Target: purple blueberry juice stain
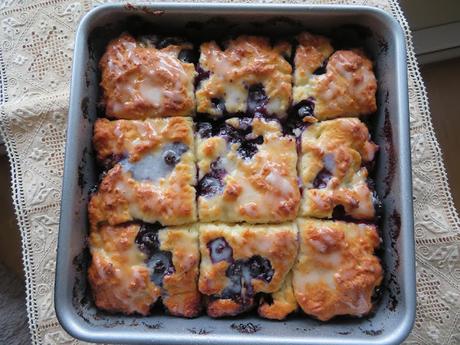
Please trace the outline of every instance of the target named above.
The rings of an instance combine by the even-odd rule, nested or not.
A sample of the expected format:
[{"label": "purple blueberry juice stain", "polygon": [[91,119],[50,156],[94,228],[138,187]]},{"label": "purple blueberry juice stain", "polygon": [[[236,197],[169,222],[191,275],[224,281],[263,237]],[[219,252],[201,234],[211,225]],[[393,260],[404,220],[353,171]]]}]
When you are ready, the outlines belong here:
[{"label": "purple blueberry juice stain", "polygon": [[332,175],[330,171],[328,169],[324,168],[317,174],[313,182],[313,188],[316,189],[321,189],[326,188],[329,181],[332,177]]},{"label": "purple blueberry juice stain", "polygon": [[248,115],[252,115],[256,117],[263,117],[267,115],[267,111],[266,106],[268,102],[268,97],[266,96],[264,88],[262,84],[256,84],[248,87],[247,109],[246,111]]},{"label": "purple blueberry juice stain", "polygon": [[135,239],[135,242],[141,252],[147,255],[145,262],[148,268],[151,269],[150,278],[155,285],[162,287],[164,276],[173,274],[176,271],[172,261],[172,253],[169,251],[160,250],[160,242],[158,236],[158,232],[162,227],[159,223],[151,224],[143,223]]},{"label": "purple blueberry juice stain", "polygon": [[230,281],[229,283],[222,293],[221,298],[230,298],[244,305],[250,303],[254,294],[253,287],[251,283],[251,279],[258,279],[269,283],[273,277],[274,271],[269,260],[258,255],[256,255],[246,260],[236,260],[226,269],[226,275]]},{"label": "purple blueberry juice stain", "polygon": [[219,237],[207,243],[207,245],[212,263],[214,264],[222,261],[226,261],[230,263],[233,261],[233,251],[231,247],[228,243],[223,237]]},{"label": "purple blueberry juice stain", "polygon": [[201,66],[197,65],[196,70],[197,74],[194,81],[195,87],[195,88],[199,88],[198,87],[202,81],[207,79],[210,77],[210,73],[209,71],[205,71]]},{"label": "purple blueberry juice stain", "polygon": [[203,138],[210,138],[213,134],[213,127],[211,123],[209,122],[201,122],[197,124],[197,131],[200,137]]}]

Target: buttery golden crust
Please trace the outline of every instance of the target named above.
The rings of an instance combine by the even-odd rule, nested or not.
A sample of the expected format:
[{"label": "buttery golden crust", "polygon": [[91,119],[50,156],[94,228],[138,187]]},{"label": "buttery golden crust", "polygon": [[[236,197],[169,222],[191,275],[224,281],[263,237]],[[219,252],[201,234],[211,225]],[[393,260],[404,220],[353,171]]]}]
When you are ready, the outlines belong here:
[{"label": "buttery golden crust", "polygon": [[[263,143],[257,145],[257,152],[250,158],[243,158],[238,152],[242,142],[227,143],[226,139],[221,136],[215,136],[208,138],[202,138],[197,134],[197,156],[200,180],[212,171],[213,162],[217,162],[225,172],[223,179],[223,190],[213,195],[198,195],[198,209],[200,220],[206,222],[214,221],[235,222],[245,221],[251,223],[278,223],[294,219],[297,213],[300,201],[300,193],[297,182],[296,164],[297,160],[296,146],[294,136],[283,136],[280,124],[275,120],[266,120],[254,117],[251,124],[252,130],[248,136],[252,138],[263,137]],[[226,121],[231,127],[238,128],[241,124],[239,119],[233,118]]]},{"label": "buttery golden crust", "polygon": [[382,282],[382,268],[378,258],[374,254],[374,250],[379,246],[380,240],[375,226],[364,224],[347,223],[339,221],[327,221],[308,219],[298,219],[300,238],[300,252],[293,270],[293,287],[297,301],[305,313],[321,320],[326,321],[337,315],[347,315],[362,316],[369,312],[372,307],[371,299],[374,289]]},{"label": "buttery golden crust", "polygon": [[295,297],[292,285],[292,271],[290,271],[284,280],[281,288],[277,291],[271,294],[271,304],[266,299],[262,299],[260,304],[258,310],[259,315],[265,318],[278,320],[282,320],[286,318],[289,314],[297,310],[298,305]]},{"label": "buttery golden crust", "polygon": [[130,223],[132,224],[114,226],[104,225],[93,229],[90,234],[89,243],[92,259],[88,275],[96,305],[102,309],[114,312],[121,312],[126,314],[139,313],[143,315],[149,314],[151,307],[160,296],[165,306],[170,314],[185,317],[194,317],[201,311],[200,296],[197,287],[199,258],[198,239],[198,234],[195,228],[175,227],[158,230],[158,236],[160,244],[160,250],[171,252],[175,272],[164,276],[162,286],[157,286],[151,279],[152,269],[148,264],[149,257],[141,251],[135,241],[141,227],[140,224]]},{"label": "buttery golden crust", "polygon": [[193,114],[195,106],[194,89],[194,78],[196,73],[193,64],[180,61],[178,55],[182,47],[174,44],[162,49],[140,44],[131,36],[124,33],[122,36],[110,42],[100,62],[102,77],[101,86],[103,90],[107,116],[115,118],[132,119],[142,119],[155,117],[178,116],[189,116]]},{"label": "buttery golden crust", "polygon": [[[296,226],[292,223],[286,223],[275,225],[256,225],[240,224],[231,226],[223,224],[199,224],[201,258],[199,284],[198,284],[200,292],[210,297],[207,307],[208,316],[216,317],[231,315],[235,315],[253,306],[253,296],[259,292],[274,293],[281,289],[283,282],[295,261],[298,247]],[[239,279],[245,279],[239,290],[235,286],[231,276],[227,275],[227,270],[235,270],[234,266],[238,264],[246,265],[253,257],[258,257],[262,260],[268,260],[272,271],[269,279],[255,278],[249,278],[244,274],[235,280],[239,283]],[[212,247],[211,243],[216,240],[227,244],[230,249],[224,249],[230,252],[227,259],[211,256]],[[232,293],[225,293],[230,289]]]},{"label": "buttery golden crust", "polygon": [[170,227],[159,231],[160,250],[172,252],[172,259],[175,270],[173,274],[165,276],[163,280],[163,287],[162,302],[170,314],[177,316],[194,317],[198,315],[201,310],[201,297],[197,287],[198,283],[199,268],[200,256],[198,238],[198,229],[194,226],[182,226],[180,227]]},{"label": "buttery golden crust", "polygon": [[89,238],[89,246],[92,258],[88,272],[88,276],[96,306],[107,311],[129,314],[138,313],[144,315],[148,315],[151,305],[161,296],[160,288],[150,281],[150,272],[144,262],[146,256],[136,247],[135,240],[140,225],[134,224],[115,226],[104,226],[92,229]]},{"label": "buttery golden crust", "polygon": [[119,163],[105,175],[96,193],[92,195],[88,207],[89,219],[92,226],[107,222],[110,226],[134,220],[140,220],[151,223],[159,222],[164,225],[177,225],[190,223],[196,220],[195,190],[192,186],[195,178],[194,165],[178,164],[172,172],[165,178],[161,178],[154,182],[149,180],[137,180],[132,177],[132,173],[124,168],[123,164]]},{"label": "buttery golden crust", "polygon": [[275,115],[281,118],[286,116],[291,101],[292,91],[292,68],[282,54],[289,55],[291,47],[287,42],[281,42],[272,47],[267,38],[255,36],[241,36],[229,41],[224,51],[213,41],[201,44],[199,66],[205,71],[210,72],[209,78],[202,81],[196,91],[197,111],[216,116],[223,116],[224,110],[213,105],[212,99],[224,100],[226,112],[231,113],[245,112],[247,108],[248,88],[254,85],[262,85],[268,99],[265,107],[268,115]]},{"label": "buttery golden crust", "polygon": [[[324,37],[304,32],[298,36],[298,45],[295,56],[295,66],[293,96],[294,104],[309,99],[314,103],[314,116],[320,120],[343,117],[367,115],[377,111],[376,98],[377,82],[372,69],[372,62],[359,50],[341,50],[334,52],[329,40]],[[312,73],[321,66],[328,57],[325,74],[315,75]]]},{"label": "buttery golden crust", "polygon": [[187,117],[174,117],[162,119],[148,119],[144,121],[132,120],[120,120],[112,121],[103,118],[97,119],[94,125],[94,131],[93,142],[97,155],[98,160],[105,165],[109,165],[123,158],[127,158],[133,162],[137,161],[143,156],[150,153],[154,153],[169,143],[182,143],[192,148],[194,144],[193,131],[193,122],[191,118]]},{"label": "buttery golden crust", "polygon": [[343,118],[315,123],[306,128],[302,134],[301,155],[299,162],[299,171],[304,191],[299,215],[320,218],[331,218],[334,208],[339,205],[344,206],[345,214],[357,219],[372,219],[375,214],[372,193],[367,184],[367,169],[362,164],[373,160],[378,147],[371,141],[367,127],[357,118]]}]

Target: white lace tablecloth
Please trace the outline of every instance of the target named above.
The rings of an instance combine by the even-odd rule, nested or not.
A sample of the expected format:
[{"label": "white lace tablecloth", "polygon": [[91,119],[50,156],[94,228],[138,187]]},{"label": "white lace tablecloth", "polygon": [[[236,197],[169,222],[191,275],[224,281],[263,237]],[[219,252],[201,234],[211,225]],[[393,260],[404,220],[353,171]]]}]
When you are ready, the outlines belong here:
[{"label": "white lace tablecloth", "polygon": [[[11,165],[14,202],[23,242],[23,257],[26,280],[28,319],[33,344],[77,344],[78,342],[63,331],[56,319],[53,303],[54,274],[63,165],[69,87],[75,28],[83,14],[100,3],[92,0],[41,1],[21,0],[4,0],[0,5],[0,41],[1,45],[0,64],[1,105],[0,131],[4,138]],[[336,1],[316,0],[304,2],[319,3],[364,4],[378,7],[390,13],[401,23],[406,35],[408,52],[409,91],[411,128],[417,270],[417,319],[413,330],[407,344],[460,344],[460,223],[450,194],[440,149],[433,130],[426,94],[415,57],[409,27],[396,0],[352,0]],[[287,0],[282,2],[300,3],[305,1]]]}]

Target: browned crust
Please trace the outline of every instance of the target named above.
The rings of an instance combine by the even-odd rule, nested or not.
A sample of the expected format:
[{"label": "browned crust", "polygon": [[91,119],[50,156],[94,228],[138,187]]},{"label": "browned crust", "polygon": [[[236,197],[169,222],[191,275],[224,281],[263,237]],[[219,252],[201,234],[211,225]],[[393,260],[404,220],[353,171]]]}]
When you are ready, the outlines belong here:
[{"label": "browned crust", "polygon": [[130,161],[137,161],[145,154],[154,152],[166,143],[179,142],[183,143],[192,148],[193,148],[193,123],[191,118],[183,117],[174,117],[163,119],[148,119],[144,121],[132,120],[120,120],[112,121],[102,118],[96,120],[94,127],[93,143],[96,151],[98,160],[104,164],[109,161],[114,157],[128,157]]},{"label": "browned crust", "polygon": [[[308,33],[303,33],[298,37],[299,45],[296,51],[295,60],[294,91],[293,90],[294,104],[310,98],[315,102],[314,115],[321,120],[342,117],[367,115],[373,113],[377,110],[376,99],[377,82],[372,67],[372,62],[359,50],[341,50],[334,52],[329,42],[325,37],[312,35]],[[311,74],[329,57],[326,69],[326,73],[322,75],[315,75]]]},{"label": "browned crust", "polygon": [[193,88],[195,73],[194,64],[181,62],[177,57],[181,48],[177,46],[169,46],[163,49],[157,49],[151,46],[140,46],[133,37],[128,34],[124,34],[118,38],[111,41],[108,45],[105,53],[99,63],[102,73],[101,86],[103,90],[107,116],[116,118],[133,119],[143,119],[151,117],[180,116],[189,116],[194,113],[195,103]]},{"label": "browned crust", "polygon": [[[256,137],[260,135],[264,137],[264,142],[258,146],[258,152],[249,160],[242,159],[237,152],[239,145],[235,143],[228,147],[224,139],[220,137],[213,137],[204,139],[197,135],[197,156],[200,179],[210,171],[211,163],[219,157],[228,170],[224,180],[225,185],[222,193],[214,196],[198,196],[198,209],[200,220],[206,222],[214,221],[235,222],[245,221],[251,223],[278,223],[295,219],[300,203],[300,192],[298,187],[296,170],[297,156],[295,140],[293,136],[283,136],[278,121],[264,120],[256,118],[253,121],[253,136]],[[234,123],[236,128],[238,120],[234,118],[226,121],[230,123]]]},{"label": "browned crust", "polygon": [[[346,214],[358,219],[372,219],[375,214],[372,193],[367,184],[368,170],[361,164],[372,161],[378,148],[370,139],[367,127],[358,119],[350,118],[339,119],[319,122],[311,125],[302,133],[301,157],[299,161],[299,172],[304,189],[300,214],[304,216],[309,216],[321,218],[331,218],[335,206],[340,205],[344,206]],[[313,183],[318,174],[325,168],[333,175],[326,187],[319,189],[314,188]],[[334,168],[331,172],[330,167]]]},{"label": "browned crust", "polygon": [[[294,263],[297,253],[298,246],[295,225],[290,223],[275,225],[252,225],[242,224],[229,226],[224,224],[199,224],[201,258],[199,284],[198,284],[200,292],[209,296],[217,296],[223,292],[228,282],[226,271],[230,264],[225,260],[212,265],[207,244],[216,238],[223,237],[232,248],[234,260],[247,259],[254,255],[259,255],[269,260],[275,273],[269,283],[258,279],[252,279],[254,294],[261,292],[272,293],[279,290],[286,276]],[[227,315],[233,315],[247,309],[251,304],[250,300],[246,306],[231,300],[217,298],[208,304],[208,311],[215,317]]]},{"label": "browned crust", "polygon": [[348,223],[336,221],[326,221],[307,219],[298,219],[300,238],[300,250],[297,262],[293,270],[293,285],[296,298],[304,312],[321,320],[326,321],[337,315],[349,315],[362,316],[368,313],[372,307],[371,297],[374,290],[382,281],[382,268],[378,259],[374,254],[374,250],[378,247],[380,240],[375,226],[371,225]]},{"label": "browned crust", "polygon": [[126,314],[139,313],[143,315],[149,315],[151,307],[161,295],[164,305],[170,314],[183,317],[195,317],[201,312],[201,298],[197,287],[199,259],[198,236],[195,227],[171,227],[159,230],[160,250],[171,251],[175,273],[164,276],[162,288],[156,286],[150,279],[151,269],[146,266],[145,261],[148,257],[137,248],[135,240],[140,228],[139,224],[132,223],[123,225],[113,226],[105,225],[92,229],[89,239],[89,244],[92,257],[88,275],[96,305],[102,309],[114,312],[121,312]]},{"label": "browned crust", "polygon": [[222,111],[213,106],[212,98],[224,99],[227,111],[233,113],[246,111],[247,103],[248,85],[262,84],[268,99],[267,107],[269,115],[285,116],[291,100],[292,88],[291,84],[292,78],[291,74],[292,69],[289,63],[283,58],[282,54],[290,54],[290,45],[286,42],[281,42],[272,47],[267,38],[255,36],[241,36],[229,41],[224,52],[220,49],[216,42],[212,41],[203,43],[200,48],[200,66],[206,71],[211,72],[210,77],[202,81],[196,92],[197,106],[197,111],[217,116],[223,115]]},{"label": "browned crust", "polygon": [[157,221],[164,225],[179,225],[194,222],[196,219],[195,190],[190,183],[195,176],[190,176],[190,168],[184,164],[179,163],[171,174],[159,184],[155,184],[148,180],[138,181],[131,177],[131,173],[123,170],[122,164],[118,164],[105,175],[96,193],[92,195],[88,207],[90,224],[94,226],[105,222],[114,225],[138,219],[146,222],[153,223]]},{"label": "browned crust", "polygon": [[88,276],[96,306],[107,311],[129,314],[138,313],[144,315],[148,315],[151,305],[160,297],[160,289],[150,281],[150,273],[144,263],[145,255],[138,250],[134,242],[139,226],[134,225],[106,226],[93,229],[89,237],[89,243],[92,259],[88,272]]},{"label": "browned crust", "polygon": [[290,272],[285,278],[281,287],[278,291],[277,291],[270,295],[272,300],[270,304],[266,299],[262,299],[258,309],[258,314],[262,317],[270,319],[278,320],[282,320],[286,318],[289,314],[297,310],[298,305],[296,300],[292,286],[292,273]]}]

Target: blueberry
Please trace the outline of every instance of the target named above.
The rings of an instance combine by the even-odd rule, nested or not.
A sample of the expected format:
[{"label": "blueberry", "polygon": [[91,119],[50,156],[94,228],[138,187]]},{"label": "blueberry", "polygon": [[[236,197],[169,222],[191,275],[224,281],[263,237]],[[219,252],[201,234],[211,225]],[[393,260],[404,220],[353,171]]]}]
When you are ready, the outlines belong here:
[{"label": "blueberry", "polygon": [[206,122],[200,122],[202,123],[198,123],[197,130],[197,131],[201,138],[209,138],[212,136],[213,132],[213,128],[211,124],[212,123]]},{"label": "blueberry", "polygon": [[264,88],[262,84],[256,84],[249,87],[248,91],[247,108],[247,112],[249,115],[260,116],[265,116],[267,112],[266,109],[266,105],[268,102],[268,98],[265,93]]},{"label": "blueberry", "polygon": [[346,218],[346,214],[345,209],[343,205],[336,205],[333,210],[332,214],[332,218],[335,219],[344,219]]},{"label": "blueberry", "polygon": [[157,42],[156,43],[156,47],[157,49],[161,49],[165,48],[170,45],[180,45],[184,43],[185,42],[181,39],[176,37],[167,37],[163,39],[162,39]]},{"label": "blueberry", "polygon": [[259,145],[263,143],[263,138],[262,136],[258,136],[257,138],[249,140],[247,138],[245,141],[241,142],[240,147],[237,149],[237,153],[244,159],[251,159],[258,151],[258,149],[256,145]]},{"label": "blueberry", "polygon": [[222,193],[223,189],[223,185],[222,181],[216,178],[211,176],[207,173],[198,183],[197,187],[199,195],[205,196],[208,197],[218,194]]},{"label": "blueberry", "polygon": [[174,142],[176,143],[169,144],[164,147],[163,156],[164,161],[167,165],[172,166],[174,167],[180,160],[182,155],[187,151],[188,151],[188,146],[182,143]]},{"label": "blueberry", "polygon": [[140,251],[144,252],[149,257],[154,251],[158,250],[159,246],[158,231],[162,226],[158,223],[153,224],[143,223],[141,226],[139,231],[135,239],[135,243],[136,243]]},{"label": "blueberry", "polygon": [[224,180],[223,179],[227,173],[225,169],[222,164],[222,162],[220,158],[217,159],[211,163],[210,167],[211,169],[211,175],[217,179],[222,180]]},{"label": "blueberry", "polygon": [[233,251],[231,247],[228,243],[223,237],[219,237],[209,242],[207,245],[210,255],[211,260],[213,264],[217,263],[221,261],[226,261],[230,263],[233,261]]},{"label": "blueberry", "polygon": [[196,51],[192,49],[183,49],[179,52],[178,59],[180,60],[187,63],[194,63],[198,61],[198,56]]},{"label": "blueberry", "polygon": [[203,70],[200,66],[197,66],[196,69],[197,74],[195,78],[194,85],[195,83],[195,88],[197,88],[201,82],[202,81],[209,78],[211,72]]},{"label": "blueberry", "polygon": [[307,116],[313,116],[314,114],[314,110],[315,106],[314,99],[311,97],[307,98],[309,99],[300,102],[297,106],[297,111],[299,118],[303,118]]},{"label": "blueberry", "polygon": [[258,279],[270,282],[273,276],[274,271],[269,260],[258,255],[256,255],[246,260],[237,260],[228,267],[226,271],[226,275],[229,279],[229,283],[222,293],[222,298],[231,298],[241,303],[245,304],[250,301],[254,294],[253,287],[251,283],[251,279]]},{"label": "blueberry", "polygon": [[249,259],[247,264],[252,278],[263,280],[269,283],[273,277],[274,271],[269,260],[258,255],[254,255]]},{"label": "blueberry", "polygon": [[226,109],[224,100],[219,98],[212,98],[211,101],[212,104],[219,112],[224,113],[226,112]]},{"label": "blueberry", "polygon": [[329,181],[332,177],[332,175],[330,171],[328,169],[324,168],[317,174],[313,182],[313,188],[317,189],[321,189],[326,188]]},{"label": "blueberry", "polygon": [[163,282],[164,276],[173,274],[176,271],[172,262],[172,253],[168,251],[163,251],[159,250],[151,255],[149,259],[146,261],[147,267],[151,268],[152,271],[150,277],[151,281],[156,285],[161,287]]},{"label": "blueberry", "polygon": [[328,59],[325,59],[319,67],[314,71],[313,72],[314,75],[321,75],[326,73],[326,67],[328,63]]},{"label": "blueberry", "polygon": [[210,166],[210,172],[205,175],[198,183],[197,187],[199,195],[208,196],[212,196],[216,194],[222,193],[224,185],[223,180],[227,173],[222,164],[220,158],[212,162]]}]

